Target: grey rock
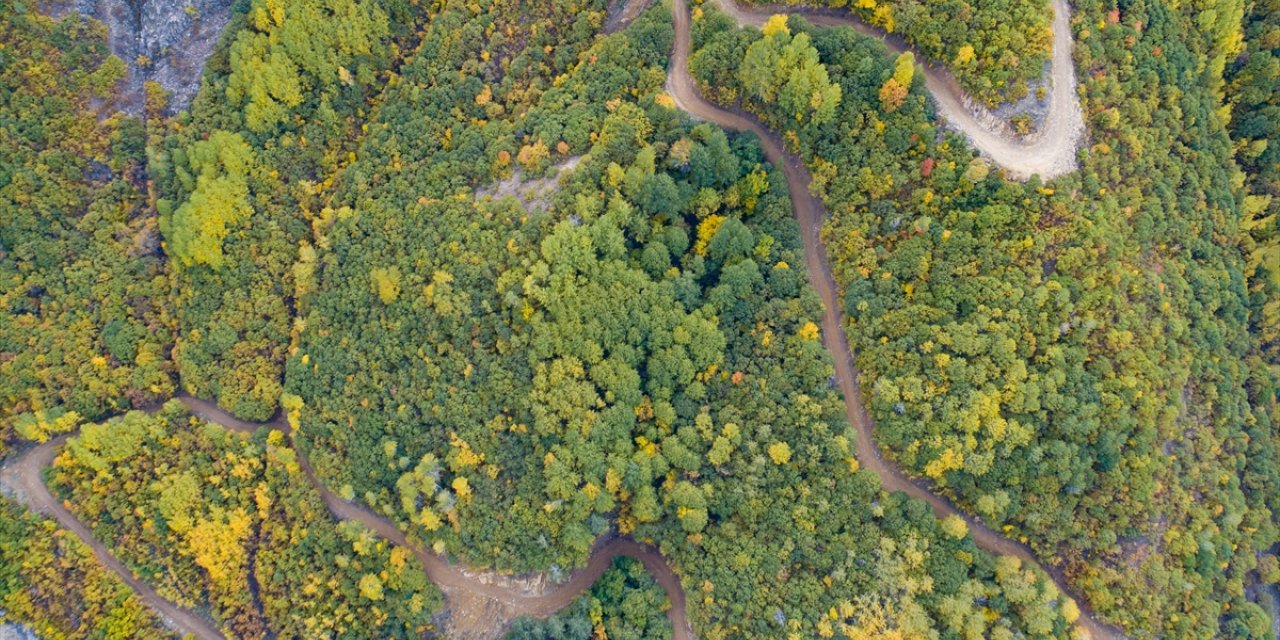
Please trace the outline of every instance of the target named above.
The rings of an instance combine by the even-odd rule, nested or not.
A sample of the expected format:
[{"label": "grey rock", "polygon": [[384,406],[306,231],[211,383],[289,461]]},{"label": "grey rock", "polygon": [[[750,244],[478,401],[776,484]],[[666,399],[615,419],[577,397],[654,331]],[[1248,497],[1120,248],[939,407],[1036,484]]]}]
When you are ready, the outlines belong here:
[{"label": "grey rock", "polygon": [[0,625],[0,640],[39,640],[38,636],[28,627],[20,624],[12,623],[4,623]]},{"label": "grey rock", "polygon": [[103,22],[108,28],[110,50],[128,65],[130,72],[120,95],[119,107],[129,113],[141,114],[145,99],[143,87],[145,81],[154,80],[171,92],[170,108],[176,110],[185,109],[199,88],[202,70],[230,19],[231,0],[72,0],[56,13],[76,12]]}]

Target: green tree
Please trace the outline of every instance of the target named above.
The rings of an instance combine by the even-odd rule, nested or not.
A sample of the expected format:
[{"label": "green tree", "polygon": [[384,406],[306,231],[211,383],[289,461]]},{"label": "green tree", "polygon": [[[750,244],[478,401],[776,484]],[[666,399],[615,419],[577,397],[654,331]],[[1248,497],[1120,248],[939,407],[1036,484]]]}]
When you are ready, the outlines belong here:
[{"label": "green tree", "polygon": [[253,210],[249,203],[248,177],[255,164],[253,151],[239,134],[217,130],[208,139],[196,142],[190,149],[188,155],[190,169],[194,176],[194,188],[189,198],[173,212],[167,223],[162,217],[162,225],[174,256],[187,266],[202,264],[215,269],[222,267],[224,260],[222,245],[224,239],[233,227],[247,220]]}]

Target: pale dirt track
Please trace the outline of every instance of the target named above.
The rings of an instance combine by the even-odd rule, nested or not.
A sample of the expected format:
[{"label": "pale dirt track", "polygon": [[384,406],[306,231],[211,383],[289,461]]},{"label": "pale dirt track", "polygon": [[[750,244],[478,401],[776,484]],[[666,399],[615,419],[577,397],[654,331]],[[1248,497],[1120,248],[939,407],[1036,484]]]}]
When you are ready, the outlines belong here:
[{"label": "pale dirt track", "polygon": [[[1029,548],[995,532],[933,492],[924,484],[911,480],[896,467],[883,459],[873,440],[874,423],[862,404],[858,370],[853,363],[852,352],[842,327],[842,313],[838,306],[839,298],[820,233],[825,217],[824,205],[809,193],[810,174],[796,155],[786,151],[778,135],[767,129],[754,117],[714,105],[705,99],[686,68],[690,52],[689,17],[685,0],[672,0],[676,39],[666,88],[680,108],[695,117],[734,130],[752,132],[759,138],[767,158],[784,172],[789,188],[793,211],[802,232],[807,269],[811,284],[822,300],[824,306],[821,330],[824,345],[832,357],[837,381],[844,396],[847,418],[856,431],[856,454],[861,465],[875,473],[887,491],[900,491],[929,503],[938,517],[957,515],[965,519],[977,544],[992,553],[1017,557],[1026,563],[1039,564]],[[1077,598],[1084,613],[1078,622],[1095,640],[1124,637],[1119,629],[1097,622],[1084,602]],[[1061,591],[1070,594],[1064,575],[1056,567],[1044,566]]]},{"label": "pale dirt track", "polygon": [[[1073,42],[1070,26],[1070,8],[1066,0],[1052,0],[1054,18],[1052,23],[1053,45],[1049,76],[1051,87],[1048,113],[1038,133],[1027,140],[1017,140],[1008,135],[1003,125],[984,108],[972,102],[947,70],[919,56],[924,72],[925,84],[943,120],[967,137],[971,145],[1014,178],[1025,179],[1036,173],[1045,180],[1077,170],[1076,151],[1085,133],[1083,116],[1076,90],[1077,84],[1072,56]],[[848,27],[881,40],[892,52],[901,53],[911,49],[901,37],[887,34],[856,19],[845,9],[823,10],[784,5],[743,5],[733,0],[712,0],[712,4],[744,26],[761,26],[771,16],[778,13],[803,16],[816,25]]]},{"label": "pale dirt track", "polygon": [[[847,417],[856,430],[857,456],[863,465],[878,475],[886,491],[900,491],[929,503],[939,517],[957,514],[966,520],[977,544],[990,552],[1038,562],[1027,547],[999,535],[884,461],[872,441],[873,423],[861,402],[858,374],[842,327],[835,286],[818,231],[825,217],[822,205],[807,192],[811,178],[798,157],[785,151],[778,137],[750,116],[717,107],[704,100],[686,69],[690,50],[689,14],[684,0],[671,0],[676,34],[667,88],[681,109],[696,117],[739,131],[751,131],[759,137],[769,160],[785,171],[795,215],[803,231],[806,264],[812,284],[823,301],[822,333],[824,345],[832,355],[837,379],[845,398]],[[687,619],[685,599],[678,577],[656,549],[629,539],[610,536],[598,542],[585,568],[575,572],[568,582],[545,589],[532,589],[499,576],[473,572],[423,548],[386,519],[329,491],[318,479],[301,450],[298,459],[305,474],[337,519],[358,521],[391,542],[413,550],[430,577],[453,603],[485,608],[493,617],[473,616],[488,628],[456,628],[459,636],[491,637],[515,616],[545,617],[564,607],[594,583],[618,556],[632,557],[644,563],[673,604],[667,613],[678,640],[695,638]],[[1083,132],[1071,66],[1067,7],[1064,0],[1055,0],[1052,108],[1042,136],[1034,144],[1017,144],[983,126],[964,106],[963,96],[948,73],[926,66],[926,83],[944,116],[967,134],[975,147],[1016,176],[1038,173],[1046,178],[1075,169],[1074,150]],[[44,485],[40,471],[50,464],[66,439],[65,435],[36,447],[0,471],[0,480],[25,499],[31,509],[50,515],[88,545],[105,566],[116,573],[176,630],[206,640],[223,637],[206,617],[162,599],[151,587],[134,577]],[[251,432],[265,426],[290,431],[284,420],[261,424],[238,420],[207,401],[184,396],[179,399],[197,416],[238,432]],[[742,23],[759,24],[773,12],[743,8],[723,0],[716,1]],[[1086,609],[1079,623],[1095,639],[1124,637],[1115,629],[1098,623]],[[869,33],[869,28],[846,16],[805,12],[815,23],[847,25]],[[1064,577],[1054,567],[1045,567],[1061,589],[1067,593]],[[628,0],[628,10],[648,4],[643,0]],[[899,40],[885,39],[890,48],[903,50]]]}]

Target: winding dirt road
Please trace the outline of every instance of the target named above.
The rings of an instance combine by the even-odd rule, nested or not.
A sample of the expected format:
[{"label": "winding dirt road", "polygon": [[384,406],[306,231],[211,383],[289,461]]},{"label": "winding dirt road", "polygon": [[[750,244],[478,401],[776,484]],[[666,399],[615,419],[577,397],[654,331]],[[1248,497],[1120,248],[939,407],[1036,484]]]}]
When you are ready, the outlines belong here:
[{"label": "winding dirt road", "polygon": [[[524,616],[544,618],[567,606],[597,580],[620,555],[640,561],[665,591],[671,605],[666,614],[674,629],[674,640],[693,640],[695,636],[687,620],[684,592],[677,577],[658,550],[631,539],[608,535],[597,542],[585,567],[574,572],[568,581],[545,588],[493,573],[472,571],[426,549],[419,541],[412,541],[390,521],[351,501],[343,500],[319,481],[307,457],[295,447],[301,469],[336,519],[357,521],[393,544],[412,550],[433,583],[442,590],[456,615],[463,608],[475,614],[451,621],[450,638],[495,638],[513,618]],[[90,547],[101,563],[116,574],[176,631],[205,640],[221,640],[224,636],[208,618],[163,598],[112,555],[106,545],[94,538],[90,529],[65,507],[43,483],[42,470],[51,464],[71,434],[66,434],[34,447],[17,460],[0,469],[0,482],[14,491],[31,509],[51,516]],[[265,427],[291,434],[290,425],[280,417],[267,424],[241,421],[210,402],[180,394],[178,398],[194,416],[236,432],[251,433]]]},{"label": "winding dirt road", "polygon": [[202,640],[220,640],[224,637],[211,622],[199,613],[182,607],[161,597],[151,586],[139,579],[108,551],[106,546],[93,537],[91,530],[66,508],[62,502],[54,497],[43,482],[42,470],[50,465],[70,435],[63,435],[36,446],[17,460],[0,469],[0,481],[24,501],[30,509],[52,517],[65,529],[72,533],[91,549],[100,563],[116,574],[172,629],[183,634],[190,634]]},{"label": "winding dirt road", "polygon": [[[916,60],[922,61],[926,86],[942,119],[967,137],[971,145],[1014,178],[1025,179],[1037,173],[1045,180],[1077,170],[1076,151],[1086,131],[1076,88],[1077,84],[1072,56],[1074,45],[1070,27],[1070,9],[1067,0],[1051,0],[1055,18],[1052,23],[1053,45],[1049,75],[1048,112],[1038,131],[1024,140],[1009,135],[1007,124],[967,96],[949,71],[919,55]],[[822,10],[785,5],[742,5],[732,0],[712,0],[712,4],[744,26],[762,26],[774,13],[801,15],[814,24],[825,26],[844,26],[879,39],[895,53],[913,50],[901,37],[883,32],[858,20],[845,9]]]},{"label": "winding dirt road", "polygon": [[[426,550],[420,541],[411,540],[391,521],[374,513],[365,507],[337,496],[319,480],[306,455],[295,446],[301,468],[311,484],[321,495],[326,505],[337,519],[358,521],[388,541],[413,551],[430,578],[451,602],[466,601],[471,608],[487,605],[494,616],[477,620],[483,628],[451,628],[456,637],[479,637],[502,629],[512,618],[523,616],[544,618],[563,608],[593,584],[619,556],[630,557],[641,562],[664,590],[672,606],[666,613],[675,631],[674,640],[691,640],[695,637],[687,621],[685,595],[678,578],[657,550],[628,538],[607,536],[596,542],[586,567],[574,572],[568,581],[543,590],[495,573],[473,571]],[[266,424],[246,422],[232,416],[211,402],[183,395],[179,398],[195,416],[235,431],[250,433],[264,426],[291,433],[290,425],[281,418]]]},{"label": "winding dirt road", "polygon": [[[847,419],[857,431],[856,452],[860,464],[874,472],[887,491],[900,491],[929,503],[939,518],[954,515],[964,518],[977,544],[991,553],[1016,557],[1029,564],[1040,564],[1029,548],[997,533],[935,493],[925,484],[911,479],[882,458],[873,438],[874,423],[862,404],[859,373],[854,364],[851,349],[843,329],[839,299],[820,231],[826,216],[824,206],[808,192],[811,176],[799,158],[785,149],[778,135],[765,127],[754,117],[712,104],[703,97],[687,68],[690,51],[689,16],[685,0],[672,0],[676,37],[666,89],[680,108],[695,117],[735,130],[752,132],[760,139],[766,156],[777,167],[782,168],[788,184],[794,214],[801,228],[809,280],[824,303],[821,329],[823,344],[832,356],[837,381],[845,399]],[[1085,629],[1094,640],[1125,637],[1118,629],[1098,622],[1080,599],[1076,598],[1084,613],[1077,624]],[[1070,594],[1064,575],[1057,567],[1043,566],[1064,593]],[[740,9],[726,0],[716,0],[723,6],[754,22],[761,14]],[[819,18],[850,25],[850,19],[818,14]]]}]

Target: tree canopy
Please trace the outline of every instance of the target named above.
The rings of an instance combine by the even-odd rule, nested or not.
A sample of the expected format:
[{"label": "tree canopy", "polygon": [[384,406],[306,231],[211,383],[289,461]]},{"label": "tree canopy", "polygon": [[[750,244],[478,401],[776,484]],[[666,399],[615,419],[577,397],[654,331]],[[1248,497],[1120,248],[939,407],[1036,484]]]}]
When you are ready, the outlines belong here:
[{"label": "tree canopy", "polygon": [[[415,638],[440,632],[443,601],[411,551],[331,516],[280,431],[238,434],[195,418],[174,402],[147,414],[179,387],[253,421],[283,412],[323,482],[396,523],[416,545],[476,568],[565,579],[604,535],[625,535],[658,548],[680,578],[693,627],[702,638],[1070,638],[1081,609],[1037,569],[981,550],[963,517],[935,518],[929,505],[886,490],[861,465],[823,338],[785,179],[752,138],[688,119],[664,89],[674,37],[668,7],[653,6],[625,25],[607,0],[238,0],[190,110],[168,115],[159,85],[149,85],[142,119],[113,113],[126,65],[110,55],[105,27],[76,15],[50,19],[17,2],[0,8],[0,457],[80,428],[47,474],[54,491],[137,576],[237,637]],[[1280,578],[1277,260],[1275,0],[1079,1],[1072,26],[1088,138],[1074,175],[1015,183],[935,121],[914,55],[890,56],[876,39],[779,15],[757,32],[704,5],[694,9],[691,70],[706,97],[759,118],[802,158],[830,215],[822,229],[878,443],[893,461],[1060,571],[1100,617],[1136,637],[1257,639],[1270,632],[1267,594]],[[0,612],[46,637],[165,637],[156,620],[64,531],[0,499]],[[904,38],[985,104],[1017,99],[1034,87],[1049,48],[1046,2],[829,0]],[[511,626],[514,638],[669,638],[665,597],[637,562],[621,560],[564,612]]]},{"label": "tree canopy", "polygon": [[[547,570],[553,579],[584,563],[596,538],[613,530],[655,543],[681,572],[695,628],[703,637],[806,637],[866,633],[877,624],[908,635],[954,629],[1065,638],[1069,632],[1061,594],[1037,572],[1004,568],[966,535],[945,532],[925,505],[881,491],[873,475],[859,469],[817,326],[820,304],[805,283],[799,237],[783,176],[763,161],[757,141],[687,121],[661,90],[671,35],[668,11],[657,7],[620,34],[558,46],[565,64],[517,78],[482,64],[463,74],[443,71],[492,49],[491,34],[442,14],[426,32],[422,55],[404,67],[332,203],[332,222],[314,242],[326,246],[311,293],[298,301],[306,322],[286,368],[286,393],[296,398],[295,424],[324,480],[399,522],[418,538],[470,565],[512,572]],[[542,201],[475,194],[494,178],[516,179],[521,182],[546,171],[560,186]],[[515,56],[511,69],[546,53],[532,42]],[[451,114],[441,122],[412,118],[421,112]],[[500,78],[505,90],[484,90]]]}]

